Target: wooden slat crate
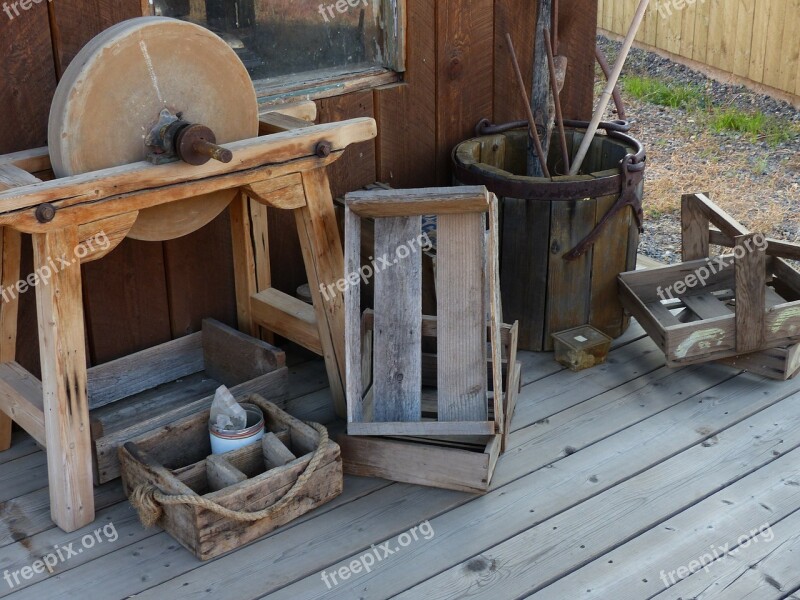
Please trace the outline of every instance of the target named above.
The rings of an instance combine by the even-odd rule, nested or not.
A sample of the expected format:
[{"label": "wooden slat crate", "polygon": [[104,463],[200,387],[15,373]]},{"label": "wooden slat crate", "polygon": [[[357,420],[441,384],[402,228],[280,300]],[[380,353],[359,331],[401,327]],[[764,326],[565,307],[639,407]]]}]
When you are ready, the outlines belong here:
[{"label": "wooden slat crate", "polygon": [[[500,379],[500,306],[499,297],[496,198],[483,187],[409,190],[375,190],[351,193],[346,196],[345,222],[346,240],[345,256],[346,268],[345,304],[347,373],[352,374],[363,370],[362,336],[363,328],[360,305],[361,253],[361,218],[375,218],[374,264],[368,268],[374,281],[375,304],[370,385],[365,387],[360,377],[347,377],[348,431],[351,435],[491,435],[503,432],[502,390],[493,397],[494,418],[489,419],[486,329],[487,317],[489,322],[489,346],[496,377]],[[421,295],[422,215],[437,215],[437,279],[437,418],[424,418],[422,407],[422,323]]]},{"label": "wooden slat crate", "polygon": [[[501,337],[503,346],[501,376],[504,384],[503,409],[506,426],[503,433],[489,436],[422,436],[384,437],[341,435],[337,439],[342,449],[345,473],[354,475],[379,477],[397,481],[477,493],[488,491],[498,458],[507,447],[511,423],[521,385],[521,364],[516,358],[518,326],[515,322],[514,326],[501,325]],[[435,386],[438,380],[435,356],[423,354],[422,379],[424,386]],[[435,397],[428,394],[431,388],[424,388],[422,404],[425,414],[435,415],[437,410]],[[423,337],[436,336],[436,318],[424,317],[422,328]],[[364,320],[365,331],[369,331],[371,318],[368,312]],[[371,336],[364,335],[365,348],[369,346]],[[365,369],[362,377],[369,378],[369,371]],[[489,383],[491,390],[495,380],[493,375]]]},{"label": "wooden slat crate", "polygon": [[[719,360],[772,377],[789,378],[797,372],[798,350],[795,346],[800,339],[800,275],[784,259],[800,259],[800,246],[767,238],[751,233],[725,213],[703,194],[692,194],[683,197],[682,216],[684,263],[662,268],[621,274],[619,278],[621,300],[665,353],[670,367]],[[735,249],[734,253],[714,259],[708,258],[711,244]]]},{"label": "wooden slat crate", "polygon": [[[206,319],[202,331],[90,369],[88,381],[96,482],[104,483],[120,476],[118,448],[131,439],[189,415],[193,415],[210,407],[216,388],[224,384],[235,394],[258,393],[282,408],[288,389],[288,372],[283,351],[269,344],[246,335],[217,321]],[[0,364],[0,371],[10,368]]]},{"label": "wooden slat crate", "polygon": [[[306,469],[321,440],[317,431],[257,395],[244,395],[236,400],[257,405],[264,412],[268,443],[257,443],[220,455],[211,455],[208,424],[210,410],[205,410],[134,439],[119,450],[124,490],[128,497],[140,485],[150,485],[167,495],[187,495],[201,497],[234,511],[257,512],[274,504],[283,497]],[[244,522],[221,516],[207,508],[184,504],[164,506],[159,524],[184,546],[203,561],[242,546],[291,521],[338,496],[343,490],[343,474],[341,452],[337,444],[327,439],[322,450],[322,459],[303,489],[276,517]]]}]

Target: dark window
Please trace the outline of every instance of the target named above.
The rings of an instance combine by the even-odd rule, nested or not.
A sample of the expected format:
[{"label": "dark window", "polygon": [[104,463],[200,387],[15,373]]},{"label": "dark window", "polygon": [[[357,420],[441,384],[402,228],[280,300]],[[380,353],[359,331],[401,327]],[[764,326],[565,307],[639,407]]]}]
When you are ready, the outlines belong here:
[{"label": "dark window", "polygon": [[337,68],[356,71],[362,68],[390,64],[385,55],[383,30],[380,22],[381,0],[151,0],[156,15],[174,17],[203,25],[219,35],[235,50],[255,80],[324,69]]}]

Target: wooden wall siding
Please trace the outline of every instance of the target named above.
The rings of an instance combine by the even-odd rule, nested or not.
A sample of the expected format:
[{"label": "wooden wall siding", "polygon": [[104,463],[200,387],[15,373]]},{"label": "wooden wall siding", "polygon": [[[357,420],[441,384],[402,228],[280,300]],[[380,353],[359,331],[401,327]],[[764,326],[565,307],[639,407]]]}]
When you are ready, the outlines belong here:
[{"label": "wooden wall siding", "polygon": [[[374,116],[378,122],[378,139],[351,149],[329,170],[334,194],[341,195],[378,179],[399,188],[450,184],[450,152],[455,144],[473,135],[474,126],[484,116],[498,122],[523,118],[523,110],[514,87],[503,39],[507,30],[513,33],[529,82],[536,0],[407,0],[407,42],[406,69],[402,83],[318,101],[319,121],[324,122],[359,116]],[[197,330],[202,317],[211,316],[233,325],[235,314],[228,214],[223,215],[201,230],[184,238],[164,243],[124,241],[114,253],[83,268],[89,359],[95,365]],[[36,5],[20,19],[0,28],[0,49],[5,59],[0,66],[0,153],[44,145],[49,107],[56,83],[56,63],[61,73],[83,44],[98,32],[115,23],[149,11],[147,0],[61,0]],[[561,49],[569,58],[568,84],[563,96],[567,117],[586,118],[591,114],[593,91],[593,49],[596,26],[596,0],[561,1]],[[268,212],[274,286],[292,295],[306,279],[293,217],[281,211]],[[38,372],[37,326],[32,293],[21,299],[18,361],[34,372]],[[22,268],[30,270],[29,239],[26,261]]]},{"label": "wooden wall siding", "polygon": [[[332,193],[336,197],[342,196],[348,192],[356,190],[376,181],[376,146],[375,139],[348,147],[341,158],[332,165],[328,170]],[[360,117],[374,117],[373,91],[367,90],[353,93],[342,96],[327,98],[318,101],[318,123],[327,123]]]},{"label": "wooden wall siding", "polygon": [[48,22],[47,4],[35,4],[27,11],[21,11],[19,16],[10,21],[4,12],[0,12],[0,48],[2,55],[0,62],[0,154],[41,146],[45,144],[50,101],[55,90],[56,80]]},{"label": "wooden wall siding", "polygon": [[56,67],[60,76],[77,53],[90,39],[111,25],[118,22],[151,13],[148,0],[58,0],[50,3],[51,21],[50,26],[55,52]]},{"label": "wooden wall siding", "polygon": [[407,0],[407,31],[408,41],[404,82],[376,89],[374,93],[375,117],[379,124],[376,145],[377,175],[379,180],[397,188],[422,187],[434,185],[436,177],[436,62],[436,15],[435,0]]},{"label": "wooden wall siding", "polygon": [[103,363],[171,339],[167,292],[162,244],[125,239],[112,253],[100,260],[82,266],[84,308],[89,346],[89,357],[92,364]]},{"label": "wooden wall siding", "polygon": [[[638,42],[715,68],[792,95],[800,95],[800,0],[699,0],[678,11],[671,2],[651,3],[642,27],[637,37]],[[599,0],[598,27],[624,36],[638,0]],[[670,14],[663,6],[673,7]]]},{"label": "wooden wall siding", "polygon": [[474,126],[483,118],[489,118],[493,113],[493,88],[494,6],[492,0],[444,0],[436,3],[436,32],[437,46],[436,67],[436,97],[437,115],[436,138],[437,147],[436,176],[439,185],[450,184],[451,150],[460,142],[474,135]]}]

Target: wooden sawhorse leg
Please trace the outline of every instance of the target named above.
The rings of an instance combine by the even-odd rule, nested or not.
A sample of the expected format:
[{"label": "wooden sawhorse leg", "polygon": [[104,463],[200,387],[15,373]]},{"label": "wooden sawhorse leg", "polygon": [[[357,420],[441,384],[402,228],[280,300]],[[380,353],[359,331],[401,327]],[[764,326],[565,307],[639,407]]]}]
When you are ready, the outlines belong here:
[{"label": "wooden sawhorse leg", "polygon": [[[21,233],[7,228],[0,228],[0,251],[2,252],[0,282],[0,363],[15,361],[16,355],[17,325],[19,301],[16,284],[19,280],[20,274],[21,244]],[[7,450],[11,447],[12,418],[0,410],[0,452]]]},{"label": "wooden sawhorse leg", "polygon": [[309,285],[313,301],[326,368],[336,411],[340,417],[345,417],[347,413],[345,390],[346,381],[344,299],[341,291],[323,296],[321,289],[336,285],[345,276],[343,248],[335,214],[328,176],[324,168],[302,173],[306,205],[294,211]]},{"label": "wooden sawhorse leg", "polygon": [[43,394],[43,401],[49,486],[52,520],[65,531],[70,532],[94,521],[93,468],[87,388],[87,374],[80,262],[74,253],[79,241],[77,226],[66,229],[33,235],[34,265],[41,280],[36,287]]},{"label": "wooden sawhorse leg", "polygon": [[[346,416],[344,334],[344,305],[342,293],[338,291],[323,298],[321,287],[335,286],[344,276],[344,262],[342,246],[327,175],[323,166],[298,174],[289,175],[245,187],[241,196],[234,200],[231,215],[239,328],[245,332],[253,331],[256,324],[323,356],[336,411],[341,417]],[[248,208],[248,197],[273,209],[293,210],[295,217],[307,275],[313,301],[313,308],[296,298],[271,287],[268,268],[269,254],[266,238],[266,223],[255,223],[254,218],[264,219],[263,211],[256,217]]]}]

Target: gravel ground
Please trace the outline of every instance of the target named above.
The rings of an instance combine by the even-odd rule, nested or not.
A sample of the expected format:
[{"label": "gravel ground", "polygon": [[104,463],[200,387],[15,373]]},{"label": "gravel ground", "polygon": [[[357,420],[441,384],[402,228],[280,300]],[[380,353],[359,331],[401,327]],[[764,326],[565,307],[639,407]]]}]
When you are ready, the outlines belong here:
[{"label": "gravel ground", "polygon": [[[715,202],[752,230],[764,232],[773,237],[794,241],[800,240],[800,211],[795,210],[800,197],[800,111],[788,104],[740,86],[721,83],[654,53],[634,48],[628,58],[623,74],[656,78],[666,83],[688,84],[701,87],[709,101],[706,107],[698,109],[669,108],[638,100],[622,91],[627,117],[632,124],[631,134],[644,143],[648,156],[645,190],[646,231],[642,237],[640,253],[664,262],[680,261],[680,194],[690,192],[707,192]],[[787,131],[793,131],[792,139],[776,144],[746,136],[737,132],[715,132],[706,125],[712,111],[732,106],[750,112],[758,110],[783,121]],[[620,44],[599,35],[598,42],[612,65],[616,59]],[[598,96],[606,81],[601,73],[598,79]],[[609,118],[616,118],[613,110],[609,109]]]}]

